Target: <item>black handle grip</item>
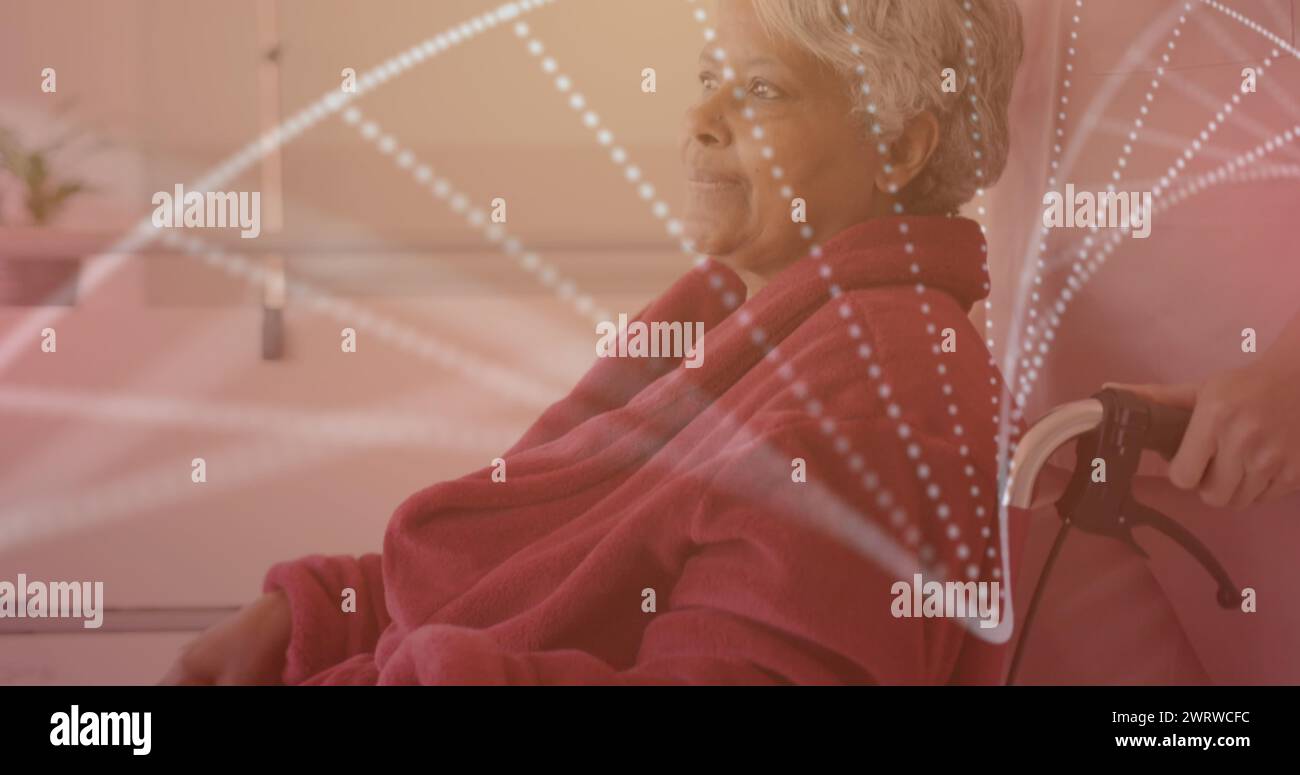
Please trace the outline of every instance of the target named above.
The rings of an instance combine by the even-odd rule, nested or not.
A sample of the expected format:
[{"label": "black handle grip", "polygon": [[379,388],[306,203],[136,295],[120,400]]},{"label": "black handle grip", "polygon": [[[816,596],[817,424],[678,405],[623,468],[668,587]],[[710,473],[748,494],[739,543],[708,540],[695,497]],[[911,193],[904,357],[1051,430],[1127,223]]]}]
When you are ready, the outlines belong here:
[{"label": "black handle grip", "polygon": [[1146,448],[1154,450],[1167,460],[1172,459],[1180,446],[1189,424],[1192,414],[1191,410],[1152,402],[1147,402],[1150,411],[1151,425],[1147,433]]}]

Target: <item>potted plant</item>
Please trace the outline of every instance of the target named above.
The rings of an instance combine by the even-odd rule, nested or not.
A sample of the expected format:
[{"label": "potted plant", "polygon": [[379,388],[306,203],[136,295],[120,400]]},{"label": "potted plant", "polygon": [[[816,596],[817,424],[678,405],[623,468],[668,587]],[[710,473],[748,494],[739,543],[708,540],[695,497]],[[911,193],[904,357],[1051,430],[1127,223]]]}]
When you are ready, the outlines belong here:
[{"label": "potted plant", "polygon": [[[55,174],[53,168],[56,155],[67,150],[82,134],[78,129],[65,133],[43,147],[27,148],[13,131],[0,126],[0,305],[74,304],[81,259],[89,248],[85,239],[54,228],[54,223],[72,199],[90,189],[84,181]],[[5,199],[9,200],[10,220],[16,212],[20,220],[18,224],[5,223]]]}]

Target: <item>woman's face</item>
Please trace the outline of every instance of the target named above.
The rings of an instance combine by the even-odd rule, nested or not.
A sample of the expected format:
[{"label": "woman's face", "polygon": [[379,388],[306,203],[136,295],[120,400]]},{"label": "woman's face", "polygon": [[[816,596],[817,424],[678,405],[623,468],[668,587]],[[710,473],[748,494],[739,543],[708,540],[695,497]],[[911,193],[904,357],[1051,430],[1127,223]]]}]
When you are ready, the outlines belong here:
[{"label": "woman's face", "polygon": [[[787,42],[770,39],[764,32],[749,0],[718,0],[717,38],[700,53],[700,98],[686,113],[681,153],[689,186],[684,223],[697,251],[715,257],[738,270],[767,278],[805,254],[811,242],[799,234],[805,224],[793,221],[793,198],[806,201],[806,224],[813,229],[813,241],[821,241],[854,224],[885,212],[885,196],[874,187],[882,164],[876,145],[851,116],[847,85],[813,57]],[[734,80],[724,82],[724,69],[731,66]],[[718,48],[725,52],[725,61],[714,58]],[[734,97],[737,86],[745,92],[741,100]],[[744,114],[752,108],[752,121]]]}]

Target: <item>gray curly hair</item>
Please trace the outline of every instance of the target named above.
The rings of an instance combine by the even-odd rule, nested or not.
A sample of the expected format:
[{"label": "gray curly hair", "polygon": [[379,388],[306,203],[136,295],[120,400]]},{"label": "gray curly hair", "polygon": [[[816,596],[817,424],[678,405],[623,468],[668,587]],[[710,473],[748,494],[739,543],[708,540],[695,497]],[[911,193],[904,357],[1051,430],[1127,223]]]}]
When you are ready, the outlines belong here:
[{"label": "gray curly hair", "polygon": [[[996,183],[1006,164],[1010,143],[1008,111],[1015,75],[1023,54],[1023,24],[1015,0],[753,0],[758,19],[770,36],[790,40],[833,69],[845,81],[864,129],[885,143],[894,142],[908,120],[929,109],[940,122],[940,142],[924,170],[898,194],[909,214],[954,214],[981,189]],[[955,91],[944,91],[945,69],[951,68],[948,80],[955,83]]]}]

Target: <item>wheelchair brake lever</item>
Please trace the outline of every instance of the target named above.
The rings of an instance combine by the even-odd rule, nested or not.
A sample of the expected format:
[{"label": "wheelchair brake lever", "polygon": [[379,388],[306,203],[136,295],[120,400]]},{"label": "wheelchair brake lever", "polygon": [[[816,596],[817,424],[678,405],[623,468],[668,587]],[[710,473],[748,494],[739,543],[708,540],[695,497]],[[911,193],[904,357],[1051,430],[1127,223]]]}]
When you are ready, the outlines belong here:
[{"label": "wheelchair brake lever", "polygon": [[[1177,521],[1130,497],[1124,508],[1124,514],[1120,518],[1129,530],[1127,542],[1137,547],[1131,533],[1132,528],[1140,526],[1150,527],[1175,541],[1194,557],[1218,584],[1217,600],[1221,608],[1234,609],[1241,594],[1223,566],[1204,544],[1190,531]],[[1138,547],[1144,558],[1147,554]]]}]

